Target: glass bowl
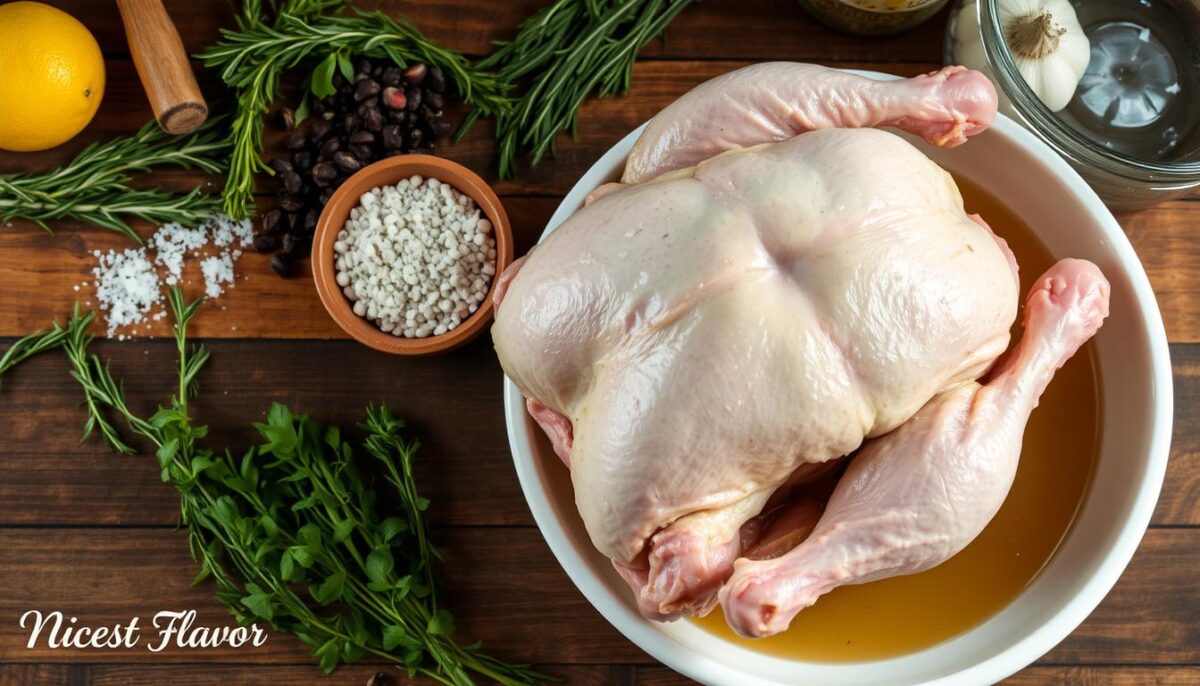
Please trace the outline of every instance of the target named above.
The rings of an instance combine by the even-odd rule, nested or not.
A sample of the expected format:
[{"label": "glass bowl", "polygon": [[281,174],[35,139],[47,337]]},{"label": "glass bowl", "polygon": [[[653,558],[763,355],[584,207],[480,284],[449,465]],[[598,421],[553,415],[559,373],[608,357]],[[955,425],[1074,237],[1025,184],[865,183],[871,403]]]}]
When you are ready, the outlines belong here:
[{"label": "glass bowl", "polygon": [[[1177,139],[1169,154],[1135,156],[1127,150],[1129,141],[1142,137],[1164,135],[1154,123],[1111,130],[1113,135],[1100,134],[1079,124],[1081,107],[1079,91],[1066,109],[1057,114],[1046,107],[1024,80],[1005,41],[998,11],[999,0],[979,0],[973,2],[990,76],[997,89],[1002,111],[1024,126],[1067,160],[1113,210],[1142,209],[1166,200],[1187,195],[1200,188],[1200,117],[1184,109],[1200,103],[1200,14],[1200,0],[1073,0],[1084,29],[1092,40],[1092,60],[1088,75],[1101,68],[1100,77],[1115,81],[1129,78],[1125,70],[1145,62],[1146,56],[1134,50],[1125,65],[1111,60],[1111,55],[1099,49],[1094,31],[1097,26],[1114,23],[1114,18],[1128,18],[1131,26],[1151,17],[1160,9],[1180,15],[1181,21],[1147,28],[1147,36],[1156,30],[1194,34],[1177,41],[1184,49],[1173,58],[1179,78],[1172,86],[1172,100],[1167,106],[1186,130],[1173,132]],[[969,7],[973,0],[960,0],[950,13],[945,40],[945,62],[956,63],[954,48],[957,25],[965,4]],[[1103,20],[1090,20],[1084,17],[1104,16]]]}]

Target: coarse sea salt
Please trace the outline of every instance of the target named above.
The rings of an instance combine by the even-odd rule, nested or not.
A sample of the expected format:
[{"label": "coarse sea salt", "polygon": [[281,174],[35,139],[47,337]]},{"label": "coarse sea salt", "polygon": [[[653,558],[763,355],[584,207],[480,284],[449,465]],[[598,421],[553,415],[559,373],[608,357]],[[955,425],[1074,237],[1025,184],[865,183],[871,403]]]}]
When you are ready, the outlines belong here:
[{"label": "coarse sea salt", "polygon": [[[188,257],[199,258],[205,294],[208,299],[215,299],[221,296],[226,288],[234,286],[235,272],[234,265],[253,240],[253,228],[250,220],[234,221],[220,214],[197,227],[184,227],[174,222],[159,228],[143,248],[92,252],[98,263],[92,270],[99,307],[107,324],[107,337],[124,340],[125,336],[119,330],[148,321],[159,321],[166,318],[164,286],[180,284]],[[205,250],[210,244],[218,249],[206,255]]]}]

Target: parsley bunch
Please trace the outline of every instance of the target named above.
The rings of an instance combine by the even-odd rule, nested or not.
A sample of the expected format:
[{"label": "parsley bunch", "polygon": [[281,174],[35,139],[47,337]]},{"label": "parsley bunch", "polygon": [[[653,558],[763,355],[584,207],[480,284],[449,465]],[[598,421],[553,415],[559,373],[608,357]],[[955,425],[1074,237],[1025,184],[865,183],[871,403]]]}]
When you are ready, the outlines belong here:
[{"label": "parsley bunch", "polygon": [[545,683],[549,678],[522,665],[511,665],[483,653],[478,644],[463,647],[453,640],[454,618],[441,605],[434,565],[437,554],[431,542],[425,512],[430,502],[418,493],[412,470],[419,444],[403,435],[404,423],[383,406],[367,407],[361,449],[375,460],[400,503],[397,515],[383,515],[378,492],[356,467],[354,448],[337,426],[326,427],[279,404],[272,405],[265,422],[254,424],[263,442],[239,455],[202,446],[208,428],[192,423],[188,401],[198,393],[197,377],[209,356],[205,348],[187,343],[186,329],[202,302],[186,303],[177,287],[169,294],[178,362],[178,388],[168,403],[144,420],[127,406],[122,387],[103,360],[88,352],[90,315],[76,310],[68,322],[19,340],[0,359],[0,374],[32,355],[62,346],[83,390],[89,418],[85,434],[97,431],[116,452],[134,452],[109,417],[114,416],[153,447],[165,482],[172,483],[180,494],[182,519],[188,526],[190,551],[202,567],[195,582],[210,578],[217,584],[217,597],[243,625],[262,620],[310,645],[320,667],[326,672],[370,654],[399,664],[412,676],[420,674],[446,685],[469,686],[477,674],[508,686]]}]

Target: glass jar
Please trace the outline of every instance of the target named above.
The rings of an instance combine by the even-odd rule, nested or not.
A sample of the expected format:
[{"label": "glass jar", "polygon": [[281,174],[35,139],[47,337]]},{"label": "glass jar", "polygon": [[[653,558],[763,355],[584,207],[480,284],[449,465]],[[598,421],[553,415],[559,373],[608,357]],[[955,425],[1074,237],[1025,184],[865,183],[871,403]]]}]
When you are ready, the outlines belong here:
[{"label": "glass jar", "polygon": [[880,36],[896,34],[911,29],[929,19],[947,4],[948,0],[799,0],[799,4],[821,22],[839,31],[863,36]]},{"label": "glass jar", "polygon": [[[988,64],[985,69],[996,87],[1002,110],[1062,155],[1113,209],[1140,209],[1200,189],[1200,117],[1194,113],[1200,105],[1200,0],[1072,0],[1081,24],[1093,47],[1086,78],[1105,80],[1112,88],[1107,100],[1084,99],[1082,85],[1066,108],[1057,114],[1048,109],[1025,82],[1006,44],[997,5],[1005,0],[961,0],[951,13],[946,32],[945,62],[955,63],[956,27],[964,5],[977,11],[980,37]],[[1167,90],[1171,98],[1157,114],[1173,117],[1168,127],[1163,120],[1121,122],[1118,111],[1138,97],[1137,70],[1149,57],[1144,51],[1156,44],[1173,46],[1175,52],[1157,55],[1159,59],[1170,60],[1177,79]],[[1107,28],[1118,24],[1131,27],[1139,41],[1124,63],[1104,41]],[[1168,42],[1147,38],[1177,31]],[[1154,19],[1161,12],[1177,20]],[[1170,145],[1159,145],[1164,138],[1170,138]]]}]

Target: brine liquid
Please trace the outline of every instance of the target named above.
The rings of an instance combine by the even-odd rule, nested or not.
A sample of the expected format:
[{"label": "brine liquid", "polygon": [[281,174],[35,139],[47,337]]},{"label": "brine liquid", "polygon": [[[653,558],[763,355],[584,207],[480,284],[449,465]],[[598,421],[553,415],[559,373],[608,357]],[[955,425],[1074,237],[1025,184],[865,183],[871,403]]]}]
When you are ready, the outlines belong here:
[{"label": "brine liquid", "polygon": [[[1068,531],[1088,484],[1099,446],[1100,385],[1091,344],[1084,347],[1057,373],[1027,426],[1016,481],[997,516],[974,542],[948,562],[922,573],[836,589],[813,605],[799,614],[785,633],[765,639],[743,639],[728,629],[719,607],[697,623],[705,629],[749,649],[794,659],[837,662],[888,658],[924,649],[961,633],[988,619],[1020,593],[1046,564]],[[1030,283],[1051,266],[1053,259],[1029,229],[1010,211],[978,187],[957,178],[968,212],[979,213],[1012,248],[1020,267],[1022,305]],[[1019,338],[1019,330],[1014,328],[1013,342]]]}]

